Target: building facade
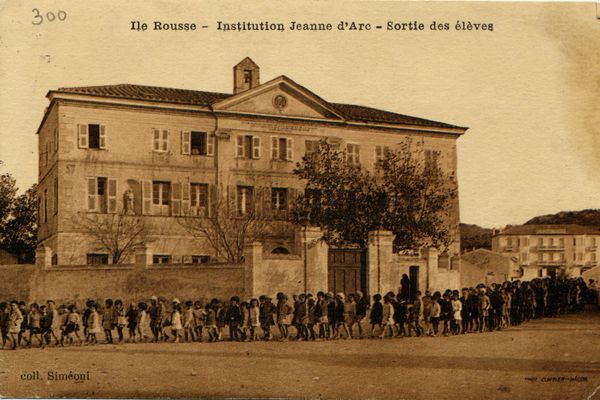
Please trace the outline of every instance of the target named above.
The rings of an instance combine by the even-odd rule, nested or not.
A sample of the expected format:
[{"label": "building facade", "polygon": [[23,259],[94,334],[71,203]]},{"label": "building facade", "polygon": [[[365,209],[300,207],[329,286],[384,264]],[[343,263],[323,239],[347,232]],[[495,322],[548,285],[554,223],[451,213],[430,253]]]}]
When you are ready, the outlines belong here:
[{"label": "building facade", "polygon": [[480,283],[485,283],[487,286],[493,283],[500,284],[517,279],[521,279],[523,275],[523,269],[519,267],[519,263],[516,257],[494,252],[487,249],[475,249],[475,250],[463,253],[461,256],[460,277],[461,287],[474,287]]},{"label": "building facade", "polygon": [[[373,168],[386,152],[408,138],[422,142],[425,156],[438,161],[445,172],[454,174],[456,170],[456,141],[466,128],[361,106],[328,102],[284,75],[261,84],[258,65],[247,58],[234,67],[234,94],[218,93],[124,84],[119,85],[62,88],[48,92],[49,103],[39,129],[39,243],[51,251],[53,265],[111,264],[113,260],[77,225],[83,216],[128,214],[142,217],[149,234],[154,264],[204,263],[219,260],[207,241],[191,235],[177,219],[186,216],[209,216],[217,203],[224,199],[238,216],[252,211],[273,219],[285,219],[295,197],[305,186],[293,173],[296,164],[324,138],[346,150],[351,161]],[[294,232],[285,232],[264,241],[265,252],[296,253]],[[458,203],[457,199],[449,213],[456,240],[446,252],[458,256],[460,247]]]},{"label": "building facade", "polygon": [[600,242],[600,231],[592,228],[573,224],[566,224],[562,225],[526,225],[509,227],[494,235],[492,239],[492,250],[515,258],[519,260],[519,265],[523,270],[523,279],[527,280],[539,277],[554,276],[579,276],[585,271],[597,265],[597,247]]}]

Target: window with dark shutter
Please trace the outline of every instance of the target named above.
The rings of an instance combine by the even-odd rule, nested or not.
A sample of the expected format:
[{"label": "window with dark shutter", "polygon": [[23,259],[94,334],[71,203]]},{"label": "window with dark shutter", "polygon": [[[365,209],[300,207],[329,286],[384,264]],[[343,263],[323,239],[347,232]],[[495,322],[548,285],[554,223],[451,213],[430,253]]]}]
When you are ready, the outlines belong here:
[{"label": "window with dark shutter", "polygon": [[88,137],[89,139],[88,144],[89,148],[98,149],[100,149],[100,125],[96,124],[89,124],[88,127]]}]

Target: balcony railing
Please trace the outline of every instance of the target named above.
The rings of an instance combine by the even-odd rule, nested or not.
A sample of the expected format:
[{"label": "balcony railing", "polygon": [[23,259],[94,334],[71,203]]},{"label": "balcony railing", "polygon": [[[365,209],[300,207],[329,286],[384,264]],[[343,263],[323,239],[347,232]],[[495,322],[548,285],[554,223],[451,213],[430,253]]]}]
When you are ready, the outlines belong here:
[{"label": "balcony railing", "polygon": [[565,246],[563,245],[538,245],[537,248],[538,251],[563,251],[565,250]]},{"label": "balcony railing", "polygon": [[537,261],[537,265],[542,266],[564,266],[566,265],[566,261],[564,260],[539,260],[541,261]]}]

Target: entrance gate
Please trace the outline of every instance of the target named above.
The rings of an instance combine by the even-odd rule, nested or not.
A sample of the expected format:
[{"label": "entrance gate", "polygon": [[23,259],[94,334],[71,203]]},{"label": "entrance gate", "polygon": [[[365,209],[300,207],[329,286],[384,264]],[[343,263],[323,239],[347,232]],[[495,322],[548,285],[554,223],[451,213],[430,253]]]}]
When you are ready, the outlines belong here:
[{"label": "entrance gate", "polygon": [[335,293],[342,292],[346,294],[354,293],[360,290],[367,296],[366,285],[366,251],[361,249],[329,249],[328,256],[328,291]]}]

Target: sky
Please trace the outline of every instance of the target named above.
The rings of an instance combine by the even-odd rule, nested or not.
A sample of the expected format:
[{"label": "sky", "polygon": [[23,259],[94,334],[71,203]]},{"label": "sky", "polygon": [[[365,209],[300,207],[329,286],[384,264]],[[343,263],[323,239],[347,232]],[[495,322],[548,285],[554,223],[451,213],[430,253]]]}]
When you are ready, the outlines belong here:
[{"label": "sky", "polygon": [[[224,1],[80,2],[64,1],[40,2],[0,0],[0,161],[0,173],[11,172],[22,191],[37,181],[37,130],[47,104],[46,91],[60,87],[130,83],[223,92],[232,92],[232,66],[248,55],[260,66],[262,83],[284,74],[330,102],[355,103],[468,127],[467,133],[458,140],[458,170],[461,221],[491,227],[523,223],[535,215],[600,207],[600,24],[594,3],[559,3],[347,2],[297,1],[237,3]],[[385,30],[312,32],[217,32],[216,21],[289,22],[329,22],[336,26],[341,20],[386,25],[387,21],[425,23],[424,31],[389,31]],[[131,21],[136,21],[187,22],[210,27],[187,32],[131,31]],[[493,31],[455,31],[456,21],[493,24]],[[432,21],[449,23],[449,31],[430,31]],[[65,21],[47,21],[48,13],[61,11]],[[36,6],[44,20],[40,25],[35,10]]]}]

